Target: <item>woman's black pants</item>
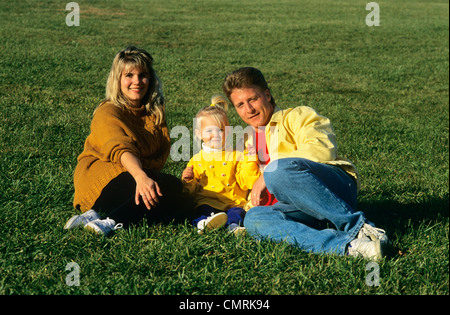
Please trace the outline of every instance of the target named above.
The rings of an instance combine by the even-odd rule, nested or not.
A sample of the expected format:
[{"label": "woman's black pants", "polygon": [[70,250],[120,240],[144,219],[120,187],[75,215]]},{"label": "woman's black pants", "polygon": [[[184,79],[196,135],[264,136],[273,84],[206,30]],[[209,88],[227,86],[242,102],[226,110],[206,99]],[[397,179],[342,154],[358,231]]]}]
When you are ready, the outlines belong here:
[{"label": "woman's black pants", "polygon": [[180,180],[174,176],[157,171],[152,171],[146,170],[147,175],[158,183],[163,196],[159,197],[159,203],[154,207],[147,209],[141,198],[139,205],[136,205],[135,200],[136,182],[129,172],[122,173],[111,181],[103,190],[93,207],[99,213],[114,220],[116,224],[121,223],[126,227],[132,224],[136,224],[141,223],[145,217],[149,224],[158,223],[162,223],[166,224],[171,222],[180,223],[195,217],[193,200],[187,193],[183,192],[183,186]]}]

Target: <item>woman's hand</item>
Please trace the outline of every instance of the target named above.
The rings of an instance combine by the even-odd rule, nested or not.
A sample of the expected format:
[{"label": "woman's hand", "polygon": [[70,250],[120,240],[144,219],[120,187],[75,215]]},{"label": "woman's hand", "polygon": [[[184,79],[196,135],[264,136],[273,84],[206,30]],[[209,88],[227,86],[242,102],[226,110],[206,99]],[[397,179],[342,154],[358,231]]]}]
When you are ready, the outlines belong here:
[{"label": "woman's hand", "polygon": [[263,174],[260,175],[260,176],[255,182],[252,188],[251,193],[251,201],[254,207],[255,206],[259,206],[263,191],[267,188],[266,187]]},{"label": "woman's hand", "polygon": [[156,205],[159,201],[158,197],[162,196],[162,194],[158,183],[148,176],[142,168],[142,165],[139,159],[133,154],[129,152],[124,152],[121,156],[121,162],[127,171],[132,175],[136,182],[135,201],[138,206],[140,202],[139,198],[142,197],[142,199],[149,210]]},{"label": "woman's hand", "polygon": [[135,199],[136,205],[139,205],[140,201],[140,196],[144,202],[146,206],[149,210],[153,207],[155,207],[159,201],[158,197],[162,196],[158,183],[149,177],[144,173],[135,177],[136,184],[136,188]]}]

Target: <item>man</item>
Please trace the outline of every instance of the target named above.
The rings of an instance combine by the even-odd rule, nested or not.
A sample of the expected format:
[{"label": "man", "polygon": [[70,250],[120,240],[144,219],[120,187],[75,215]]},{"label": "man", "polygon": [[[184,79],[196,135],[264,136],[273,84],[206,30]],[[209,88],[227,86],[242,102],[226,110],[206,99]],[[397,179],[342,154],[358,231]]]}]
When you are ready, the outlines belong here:
[{"label": "man", "polygon": [[[359,181],[356,168],[350,161],[338,156],[335,135],[329,120],[309,107],[305,106],[283,110],[276,106],[274,98],[262,73],[257,68],[245,67],[228,74],[223,84],[223,90],[244,122],[254,128],[256,134],[264,135],[270,162],[265,168],[264,172],[255,183],[252,190],[251,201],[254,207],[249,210],[244,220],[244,224],[249,234],[259,239],[267,237],[275,241],[286,241],[307,251],[318,253],[333,253],[344,255],[360,256],[376,260],[382,257],[382,245],[387,244],[387,238],[383,230],[375,228],[366,219],[362,212],[356,212],[357,192]],[[274,195],[278,202],[272,205],[262,205],[259,200],[267,190]]]}]

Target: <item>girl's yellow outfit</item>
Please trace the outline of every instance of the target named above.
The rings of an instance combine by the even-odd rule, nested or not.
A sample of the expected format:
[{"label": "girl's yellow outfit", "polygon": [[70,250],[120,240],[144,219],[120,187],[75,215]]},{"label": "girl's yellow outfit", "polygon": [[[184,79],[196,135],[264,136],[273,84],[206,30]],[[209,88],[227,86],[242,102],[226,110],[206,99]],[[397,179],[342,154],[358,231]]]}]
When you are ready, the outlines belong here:
[{"label": "girl's yellow outfit", "polygon": [[221,151],[205,150],[205,146],[201,151],[193,156],[187,166],[193,166],[194,179],[184,183],[189,192],[195,196],[196,206],[204,205],[208,205],[216,209],[224,211],[233,207],[239,207],[244,208],[247,202],[247,196],[253,185],[260,175],[260,171],[257,161],[257,157],[248,156],[239,151],[227,150]]}]

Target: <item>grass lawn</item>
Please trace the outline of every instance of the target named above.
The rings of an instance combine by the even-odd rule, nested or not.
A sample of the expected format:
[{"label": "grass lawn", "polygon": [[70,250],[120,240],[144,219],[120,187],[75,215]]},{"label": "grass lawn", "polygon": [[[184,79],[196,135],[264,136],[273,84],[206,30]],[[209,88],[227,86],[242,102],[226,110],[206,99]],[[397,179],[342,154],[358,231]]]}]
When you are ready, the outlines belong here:
[{"label": "grass lawn", "polygon": [[[449,1],[380,0],[380,26],[366,26],[366,0],[240,0],[195,0],[191,1],[159,0],[79,0],[80,26],[66,26],[66,1],[53,0],[39,1],[1,1],[0,15],[0,294],[248,294],[285,295],[308,294],[449,294]],[[222,230],[199,236],[189,225],[143,226],[119,231],[110,237],[97,237],[82,230],[66,231],[62,228],[67,219],[76,213],[72,206],[73,192],[73,170],[88,133],[93,110],[103,98],[106,80],[114,55],[130,43],[146,49],[155,57],[155,67],[163,82],[169,127],[186,126],[192,131],[192,118],[199,108],[209,103],[209,96],[220,91],[225,74],[241,66],[255,66],[263,71],[280,108],[309,105],[331,119],[338,138],[340,153],[356,163],[362,178],[359,207],[377,226],[387,230],[392,246],[386,258],[378,264],[379,285],[369,281],[376,270],[361,259],[306,253],[283,243],[257,242],[247,235],[235,237]],[[169,159],[163,171],[180,177],[186,163]],[[66,266],[72,261],[79,266],[79,285],[67,285],[71,272]],[[236,113],[230,110],[231,124],[242,125]]]}]

